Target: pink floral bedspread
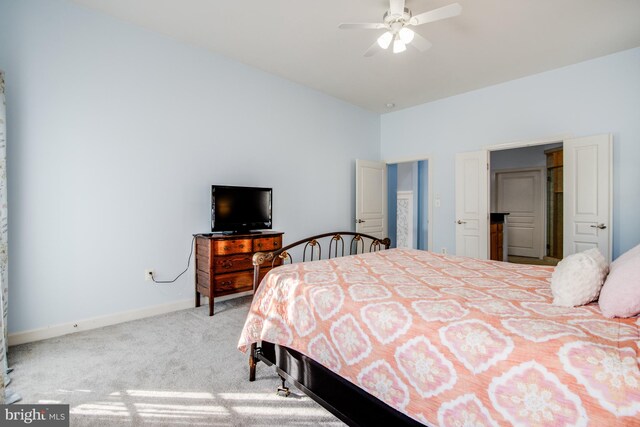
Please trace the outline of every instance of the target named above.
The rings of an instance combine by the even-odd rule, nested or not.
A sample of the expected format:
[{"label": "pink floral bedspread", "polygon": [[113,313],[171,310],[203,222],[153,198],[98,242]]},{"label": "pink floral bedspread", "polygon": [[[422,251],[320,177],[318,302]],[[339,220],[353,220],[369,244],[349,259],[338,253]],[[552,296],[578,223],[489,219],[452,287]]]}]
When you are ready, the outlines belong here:
[{"label": "pink floral bedspread", "polygon": [[554,267],[529,266],[442,255],[418,250],[392,249],[375,253],[283,266],[275,269],[266,276],[254,298],[238,347],[244,352],[251,343],[263,340],[289,347],[305,354],[410,417],[430,425],[449,426],[472,425],[590,426],[640,425],[640,373],[639,369],[640,319],[604,319],[596,303],[575,309],[551,306],[550,277]]}]

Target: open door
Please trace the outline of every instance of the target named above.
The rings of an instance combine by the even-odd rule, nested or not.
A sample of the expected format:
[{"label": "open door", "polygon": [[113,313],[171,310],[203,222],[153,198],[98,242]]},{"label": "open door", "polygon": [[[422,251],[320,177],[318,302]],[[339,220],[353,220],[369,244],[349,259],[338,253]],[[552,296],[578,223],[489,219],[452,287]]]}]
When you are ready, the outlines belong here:
[{"label": "open door", "polygon": [[592,248],[598,248],[605,258],[610,262],[612,257],[611,231],[612,205],[612,144],[611,135],[598,135],[587,137],[564,140],[564,250],[563,257]]},{"label": "open door", "polygon": [[456,255],[484,259],[488,259],[488,215],[488,150],[474,152],[460,153],[456,155],[455,188],[456,214]]},{"label": "open door", "polygon": [[387,165],[383,162],[377,162],[362,160],[356,160],[356,232],[367,234],[380,238],[387,238]]}]

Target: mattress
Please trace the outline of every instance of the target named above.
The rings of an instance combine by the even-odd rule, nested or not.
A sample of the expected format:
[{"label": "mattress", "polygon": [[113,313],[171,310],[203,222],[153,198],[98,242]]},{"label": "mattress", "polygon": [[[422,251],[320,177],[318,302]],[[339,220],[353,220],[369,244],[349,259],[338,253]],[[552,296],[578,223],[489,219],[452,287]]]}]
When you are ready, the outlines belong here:
[{"label": "mattress", "polygon": [[451,256],[409,249],[392,249],[387,251],[277,267],[266,276],[255,295],[238,346],[241,351],[246,351],[250,344],[264,340],[299,351],[409,417],[429,425],[534,425],[538,426],[637,425],[640,412],[640,372],[639,367],[640,323],[638,319],[607,319],[602,316],[596,303],[572,309],[551,305],[550,277],[554,267],[521,265]]}]

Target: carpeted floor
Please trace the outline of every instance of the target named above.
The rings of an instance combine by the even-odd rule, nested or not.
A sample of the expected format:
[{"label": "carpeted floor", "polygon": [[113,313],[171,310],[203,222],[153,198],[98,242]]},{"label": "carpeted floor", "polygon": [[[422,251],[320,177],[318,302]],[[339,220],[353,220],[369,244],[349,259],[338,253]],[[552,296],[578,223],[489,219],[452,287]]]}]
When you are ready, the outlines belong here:
[{"label": "carpeted floor", "polygon": [[560,260],[558,259],[545,256],[545,257],[541,259],[530,257],[512,256],[508,256],[508,262],[513,263],[533,265],[541,265],[556,266]]},{"label": "carpeted floor", "polygon": [[286,398],[274,394],[280,380],[272,368],[259,364],[255,383],[248,381],[247,356],[235,349],[250,301],[246,297],[216,304],[214,317],[209,317],[205,306],[10,348],[9,360],[14,369],[12,385],[23,397],[22,403],[64,403],[70,405],[72,426],[173,426],[181,425],[246,426],[312,425],[339,426],[344,425],[324,409],[298,391]]}]

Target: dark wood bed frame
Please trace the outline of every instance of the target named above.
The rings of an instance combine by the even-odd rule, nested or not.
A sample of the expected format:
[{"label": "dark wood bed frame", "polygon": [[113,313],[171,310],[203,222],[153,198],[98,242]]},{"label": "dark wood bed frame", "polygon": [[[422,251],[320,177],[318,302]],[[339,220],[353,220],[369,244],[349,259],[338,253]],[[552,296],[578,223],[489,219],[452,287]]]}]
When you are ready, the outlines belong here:
[{"label": "dark wood bed frame", "polygon": [[[285,385],[285,380],[289,380],[307,395],[348,425],[355,426],[387,425],[392,426],[402,425],[415,426],[423,425],[395,409],[331,371],[312,359],[290,348],[263,341],[259,344],[252,343],[249,356],[250,382],[255,380],[256,365],[260,360],[270,366],[274,366],[282,381],[282,387],[277,388],[288,396],[288,389]],[[295,248],[300,248],[302,262],[322,259],[322,240],[329,240],[328,249],[325,253],[325,259],[377,251],[390,248],[389,238],[381,239],[366,234],[351,232],[335,232],[322,234],[303,239],[272,252],[258,252],[253,256],[254,274],[254,293],[259,285],[260,265],[271,260],[272,265],[279,263],[294,262],[290,251]],[[349,246],[345,244],[344,236],[351,236]]]},{"label": "dark wood bed frame", "polygon": [[400,412],[316,362],[312,359],[294,350],[268,342],[262,341],[260,347],[256,348],[254,357],[270,366],[273,365],[283,382],[283,386],[277,389],[288,395],[288,389],[284,386],[285,379],[294,384],[307,395],[349,426],[424,426],[420,423]]}]

